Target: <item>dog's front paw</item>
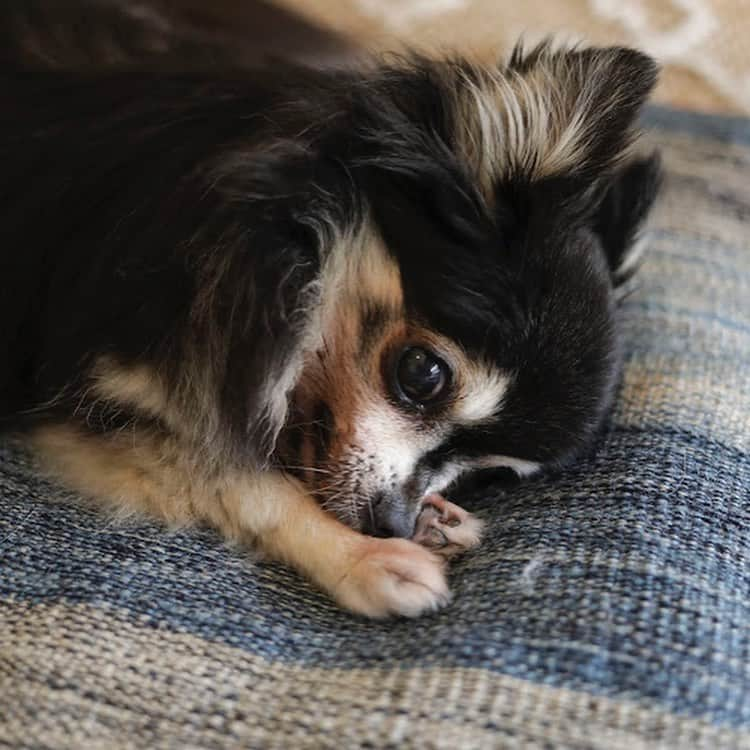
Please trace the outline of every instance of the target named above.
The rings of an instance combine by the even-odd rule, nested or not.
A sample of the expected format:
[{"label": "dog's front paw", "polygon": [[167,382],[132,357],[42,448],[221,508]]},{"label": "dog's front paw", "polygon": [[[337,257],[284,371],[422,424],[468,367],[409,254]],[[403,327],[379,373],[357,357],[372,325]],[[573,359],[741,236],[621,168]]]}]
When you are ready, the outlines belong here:
[{"label": "dog's front paw", "polygon": [[472,549],[480,543],[484,524],[480,519],[437,494],[433,494],[425,498],[422,510],[418,518],[412,540],[446,558],[450,558]]},{"label": "dog's front paw", "polygon": [[362,538],[362,552],[351,569],[340,581],[333,592],[336,599],[345,607],[357,613],[376,618],[381,618],[393,615],[413,617],[438,609],[449,601],[450,595],[444,574],[444,562],[429,551],[408,540],[392,538],[388,539]]}]

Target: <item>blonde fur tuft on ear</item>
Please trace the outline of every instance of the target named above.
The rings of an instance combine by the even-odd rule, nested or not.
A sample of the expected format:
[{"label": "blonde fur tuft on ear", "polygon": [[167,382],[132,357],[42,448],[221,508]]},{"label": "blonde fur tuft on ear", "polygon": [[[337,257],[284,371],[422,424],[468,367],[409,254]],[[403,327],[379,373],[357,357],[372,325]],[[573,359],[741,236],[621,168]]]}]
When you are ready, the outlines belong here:
[{"label": "blonde fur tuft on ear", "polygon": [[525,53],[521,46],[516,47],[506,67],[489,69],[477,66],[456,68],[456,115],[460,150],[487,191],[499,178],[518,177],[534,180],[572,173],[584,176],[612,168],[624,158],[636,136],[633,127],[637,114],[656,81],[658,68],[653,60],[640,52],[625,48],[577,48],[556,51],[548,41]]}]

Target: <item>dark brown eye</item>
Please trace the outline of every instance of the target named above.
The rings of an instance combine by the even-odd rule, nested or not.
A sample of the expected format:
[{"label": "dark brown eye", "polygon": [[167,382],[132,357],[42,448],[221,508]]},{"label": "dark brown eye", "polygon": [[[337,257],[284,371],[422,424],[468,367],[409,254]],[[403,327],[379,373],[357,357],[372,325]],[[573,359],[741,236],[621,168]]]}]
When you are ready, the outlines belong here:
[{"label": "dark brown eye", "polygon": [[403,351],[396,366],[395,379],[399,397],[413,403],[420,405],[426,404],[436,399],[444,392],[450,381],[450,370],[444,362],[432,353],[420,347],[409,347]]}]

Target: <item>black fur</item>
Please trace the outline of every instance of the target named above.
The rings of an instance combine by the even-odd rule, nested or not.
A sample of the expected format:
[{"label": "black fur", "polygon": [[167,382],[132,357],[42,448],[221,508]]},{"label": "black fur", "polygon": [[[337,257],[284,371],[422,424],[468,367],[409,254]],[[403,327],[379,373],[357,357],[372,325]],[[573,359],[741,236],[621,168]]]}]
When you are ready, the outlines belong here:
[{"label": "black fur", "polygon": [[[458,117],[451,104],[459,73],[471,75],[471,66],[459,60],[443,64],[416,58],[358,71],[318,72],[279,65],[250,72],[61,71],[7,62],[0,76],[0,320],[0,413],[7,422],[71,415],[80,404],[94,360],[103,353],[124,364],[146,363],[160,374],[174,403],[197,423],[211,421],[193,384],[204,378],[216,392],[221,424],[212,450],[238,464],[260,464],[273,448],[271,423],[261,394],[295,355],[306,318],[301,300],[320,270],[334,233],[371,217],[400,266],[410,314],[516,377],[494,423],[459,431],[431,458],[503,454],[541,463],[561,462],[587,444],[611,401],[620,359],[613,289],[615,273],[653,199],[659,174],[655,160],[619,164],[635,116],[654,82],[655,68],[644,55],[618,50],[601,86],[629,92],[616,107],[590,112],[592,137],[585,161],[565,173],[534,179],[517,170],[498,177],[489,207],[457,150]],[[509,65],[522,72],[534,65],[538,50],[527,57],[517,54]],[[98,404],[100,425],[107,425],[107,404]]]}]

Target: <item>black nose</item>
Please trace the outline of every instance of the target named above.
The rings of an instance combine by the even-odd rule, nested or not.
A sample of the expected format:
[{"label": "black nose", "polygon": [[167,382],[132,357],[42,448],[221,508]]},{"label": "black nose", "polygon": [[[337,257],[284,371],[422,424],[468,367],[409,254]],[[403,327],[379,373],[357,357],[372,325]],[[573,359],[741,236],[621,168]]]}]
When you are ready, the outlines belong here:
[{"label": "black nose", "polygon": [[409,538],[413,535],[416,517],[416,509],[399,494],[391,493],[378,493],[363,511],[362,524],[362,532],[368,535],[379,537],[396,537]]}]

